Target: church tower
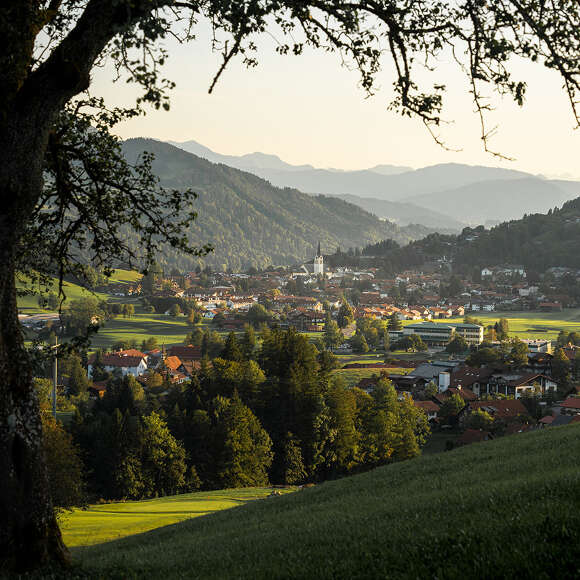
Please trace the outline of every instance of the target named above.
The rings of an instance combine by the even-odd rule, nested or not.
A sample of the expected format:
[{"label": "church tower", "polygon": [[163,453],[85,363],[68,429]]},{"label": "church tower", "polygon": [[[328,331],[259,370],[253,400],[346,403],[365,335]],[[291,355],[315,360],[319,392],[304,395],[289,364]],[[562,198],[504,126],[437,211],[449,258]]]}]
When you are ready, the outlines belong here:
[{"label": "church tower", "polygon": [[317,254],[314,259],[314,268],[313,270],[315,275],[324,275],[324,272],[323,257],[321,252],[320,241],[318,243],[318,247]]}]

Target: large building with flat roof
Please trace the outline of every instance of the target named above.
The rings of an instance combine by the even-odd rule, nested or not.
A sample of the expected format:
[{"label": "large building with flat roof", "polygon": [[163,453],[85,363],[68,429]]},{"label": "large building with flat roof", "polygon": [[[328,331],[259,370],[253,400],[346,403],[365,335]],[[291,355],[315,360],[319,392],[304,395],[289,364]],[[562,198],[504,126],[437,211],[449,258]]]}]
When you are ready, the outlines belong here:
[{"label": "large building with flat roof", "polygon": [[454,333],[454,329],[451,325],[427,322],[423,323],[417,323],[406,325],[403,329],[403,336],[418,335],[428,346],[433,347],[439,346],[443,347],[451,340]]},{"label": "large building with flat roof", "polygon": [[406,325],[403,329],[403,336],[408,336],[414,334],[419,336],[429,347],[444,347],[456,336],[460,336],[465,339],[469,346],[477,346],[483,342],[483,327],[475,324],[466,324],[462,323],[454,324],[442,324],[430,322],[423,322]]}]

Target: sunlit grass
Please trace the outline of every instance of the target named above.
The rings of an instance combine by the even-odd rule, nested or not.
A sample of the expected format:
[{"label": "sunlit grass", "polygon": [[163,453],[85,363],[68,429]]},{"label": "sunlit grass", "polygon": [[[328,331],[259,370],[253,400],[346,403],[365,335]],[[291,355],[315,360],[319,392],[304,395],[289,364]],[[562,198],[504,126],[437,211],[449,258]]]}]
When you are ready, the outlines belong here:
[{"label": "sunlit grass", "polygon": [[[92,505],[85,509],[77,509],[70,513],[66,513],[61,516],[61,528],[65,543],[70,547],[86,546],[102,543],[151,530],[157,528],[222,510],[242,505],[249,501],[265,498],[271,493],[272,488],[245,488],[241,489],[200,492],[142,501],[132,501]],[[280,490],[285,493],[292,490]]]},{"label": "sunlit grass", "polygon": [[527,578],[578,577],[580,549],[577,539],[580,533],[580,424],[501,438],[376,469],[371,472],[321,484],[312,489],[227,510],[107,544],[85,548],[75,552],[76,566],[72,571],[87,577],[110,578],[269,578]]}]

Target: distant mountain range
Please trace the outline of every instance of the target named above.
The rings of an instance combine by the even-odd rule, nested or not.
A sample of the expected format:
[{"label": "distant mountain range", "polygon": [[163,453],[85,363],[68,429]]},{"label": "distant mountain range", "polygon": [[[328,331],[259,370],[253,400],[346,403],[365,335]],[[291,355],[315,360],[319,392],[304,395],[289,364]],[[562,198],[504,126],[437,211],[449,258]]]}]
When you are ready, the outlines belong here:
[{"label": "distant mountain range", "polygon": [[246,170],[267,180],[278,187],[291,187],[307,193],[339,196],[382,218],[404,225],[417,223],[436,228],[440,231],[459,230],[466,225],[491,224],[521,217],[526,214],[546,211],[580,195],[580,181],[549,180],[520,171],[498,168],[457,164],[440,164],[415,170],[405,167],[382,165],[359,171],[344,171],[333,169],[317,169],[310,165],[294,166],[286,163],[276,156],[257,153],[240,156],[220,155],[194,141],[188,141],[174,145],[211,161]]},{"label": "distant mountain range", "polygon": [[[275,155],[257,152],[240,156],[225,155],[217,153],[195,141],[191,140],[183,142],[176,142],[170,141],[169,143],[186,151],[215,163],[221,163],[243,170],[253,172],[261,177],[270,180],[267,173],[280,171],[285,172],[299,172],[319,171],[332,174],[345,174],[350,172],[339,169],[317,169],[310,165],[292,165],[285,162]],[[413,170],[408,166],[378,165],[367,171],[382,175],[393,175]],[[303,188],[304,193],[341,193],[336,191],[311,191]],[[296,187],[292,185],[272,183],[275,185]]]},{"label": "distant mountain range", "polygon": [[[195,205],[199,216],[192,225],[190,237],[192,244],[198,245],[209,242],[215,245],[215,252],[206,258],[204,262],[221,269],[240,270],[251,266],[264,267],[271,265],[292,264],[314,257],[319,240],[325,253],[332,253],[338,248],[359,247],[385,239],[393,239],[402,244],[428,235],[434,231],[421,225],[401,227],[391,222],[380,219],[357,206],[335,197],[320,195],[312,196],[290,188],[281,189],[254,175],[223,164],[215,164],[167,143],[149,139],[130,139],[123,143],[125,155],[132,162],[143,150],[155,154],[153,170],[159,177],[163,186],[179,189],[191,188],[199,194]],[[168,249],[159,259],[160,264],[174,265],[182,269],[195,267],[199,259],[180,255]]]}]

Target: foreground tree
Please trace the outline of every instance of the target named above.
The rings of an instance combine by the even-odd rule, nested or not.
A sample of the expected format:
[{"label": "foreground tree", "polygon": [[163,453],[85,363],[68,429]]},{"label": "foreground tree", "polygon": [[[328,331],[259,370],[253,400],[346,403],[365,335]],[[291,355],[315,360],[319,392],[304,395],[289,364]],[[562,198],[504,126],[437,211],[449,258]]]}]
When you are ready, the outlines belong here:
[{"label": "foreground tree", "polygon": [[[256,65],[254,37],[272,27],[283,37],[277,49],[281,54],[302,52],[305,45],[335,51],[360,70],[363,88],[371,94],[381,55],[389,53],[395,68],[393,109],[420,118],[436,138],[445,86],[419,87],[416,69],[433,66],[438,55],[451,50],[467,75],[476,109],[481,118],[483,144],[489,146],[484,114],[489,107],[481,88],[486,85],[523,103],[526,84],[510,76],[509,59],[514,56],[541,62],[561,75],[577,123],[576,98],[579,86],[578,43],[580,36],[580,5],[574,0],[508,0],[501,2],[429,0],[292,1],[282,0],[4,0],[0,29],[0,144],[4,156],[0,169],[0,350],[0,564],[3,570],[67,560],[49,497],[41,441],[41,424],[32,382],[32,369],[18,322],[15,283],[16,271],[81,275],[87,268],[75,261],[80,249],[99,267],[132,254],[121,229],[126,224],[140,236],[143,262],[150,263],[161,241],[191,253],[182,230],[196,215],[182,210],[193,199],[191,194],[160,190],[151,175],[151,158],[146,156],[131,171],[107,129],[120,120],[140,113],[145,103],[168,108],[166,92],[173,85],[161,77],[158,66],[166,57],[158,42],[169,34],[182,35],[182,40],[193,40],[198,18],[207,17],[215,29],[215,46],[223,48],[223,62],[210,89],[235,55],[241,55],[247,65]],[[99,100],[71,101],[89,87],[91,69],[104,57],[112,59],[121,75],[144,88],[136,108],[108,111]],[[184,220],[163,220],[166,207]]]}]

